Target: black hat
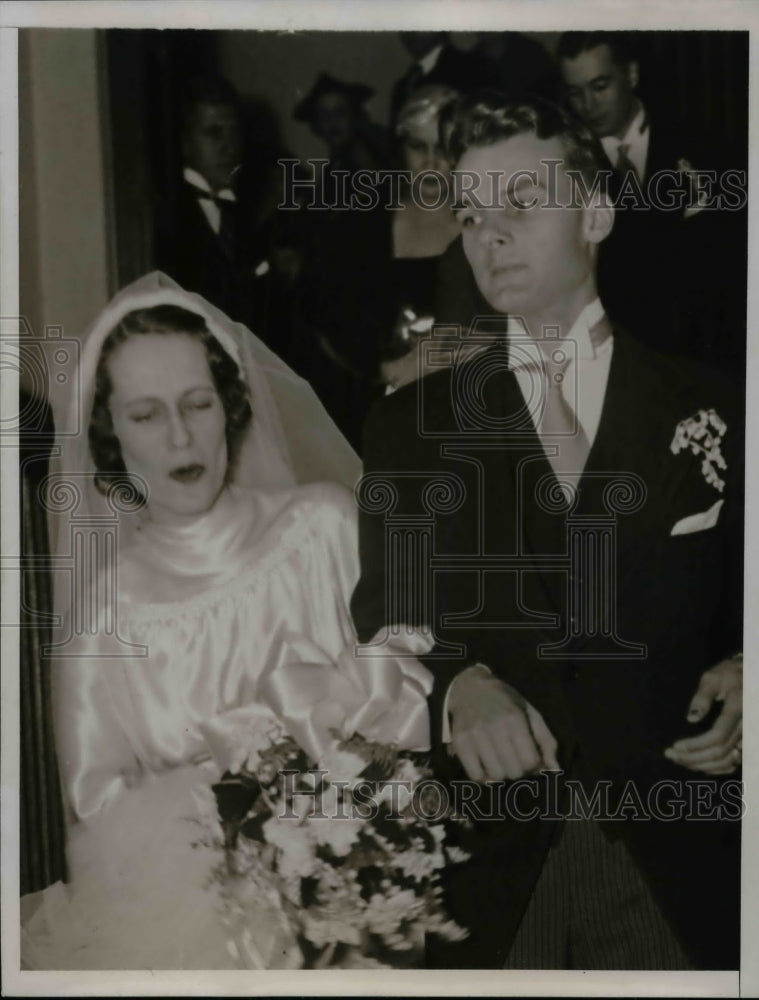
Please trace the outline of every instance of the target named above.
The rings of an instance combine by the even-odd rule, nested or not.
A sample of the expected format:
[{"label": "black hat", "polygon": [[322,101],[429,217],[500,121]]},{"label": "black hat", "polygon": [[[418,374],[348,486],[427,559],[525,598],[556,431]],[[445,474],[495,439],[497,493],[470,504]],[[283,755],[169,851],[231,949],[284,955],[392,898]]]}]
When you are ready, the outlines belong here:
[{"label": "black hat", "polygon": [[363,84],[357,84],[347,83],[338,79],[327,73],[321,73],[309,92],[296,106],[293,112],[293,117],[297,120],[307,122],[312,119],[317,100],[325,94],[338,92],[346,96],[355,107],[359,106],[375,93],[374,89]]}]

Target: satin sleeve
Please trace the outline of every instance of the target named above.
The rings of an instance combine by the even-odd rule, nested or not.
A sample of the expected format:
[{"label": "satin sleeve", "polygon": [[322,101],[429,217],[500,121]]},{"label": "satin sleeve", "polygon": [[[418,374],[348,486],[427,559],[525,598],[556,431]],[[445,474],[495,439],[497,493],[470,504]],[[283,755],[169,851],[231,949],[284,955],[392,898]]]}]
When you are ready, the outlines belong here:
[{"label": "satin sleeve", "polygon": [[140,764],[120,721],[123,715],[119,710],[118,689],[124,660],[109,655],[109,643],[99,635],[80,637],[68,656],[57,660],[53,677],[56,743],[65,798],[76,819],[86,819],[97,813],[119,796],[122,791],[136,780],[140,771]]}]

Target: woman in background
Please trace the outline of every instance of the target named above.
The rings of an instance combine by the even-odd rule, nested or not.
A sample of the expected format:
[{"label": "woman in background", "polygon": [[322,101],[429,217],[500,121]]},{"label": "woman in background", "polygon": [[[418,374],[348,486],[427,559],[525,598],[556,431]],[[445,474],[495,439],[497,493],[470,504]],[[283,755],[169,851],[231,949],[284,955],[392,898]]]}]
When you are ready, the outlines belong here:
[{"label": "woman in background", "polygon": [[322,170],[310,164],[304,174],[313,177],[318,188],[317,209],[305,207],[295,216],[301,220],[303,273],[299,340],[308,346],[308,358],[299,366],[345,436],[356,449],[360,447],[362,424],[369,406],[380,391],[376,378],[378,349],[383,322],[386,211],[381,204],[369,211],[350,206],[352,178],[358,171],[384,171],[392,165],[389,138],[385,128],[372,121],[364,106],[374,90],[363,84],[347,82],[322,72],[307,95],[295,107],[293,117],[307,124],[326,147],[327,160]]},{"label": "woman in background", "polygon": [[444,152],[441,131],[441,119],[458,98],[458,92],[443,84],[429,84],[416,89],[399,110],[395,130],[400,150],[401,166],[412,175],[402,194],[402,206],[391,213],[391,267],[388,294],[390,324],[387,337],[381,348],[381,372],[383,383],[395,387],[419,376],[420,359],[415,337],[429,331],[436,316],[436,297],[440,259],[452,242],[459,234],[459,228],[452,212],[453,193],[450,166]]}]

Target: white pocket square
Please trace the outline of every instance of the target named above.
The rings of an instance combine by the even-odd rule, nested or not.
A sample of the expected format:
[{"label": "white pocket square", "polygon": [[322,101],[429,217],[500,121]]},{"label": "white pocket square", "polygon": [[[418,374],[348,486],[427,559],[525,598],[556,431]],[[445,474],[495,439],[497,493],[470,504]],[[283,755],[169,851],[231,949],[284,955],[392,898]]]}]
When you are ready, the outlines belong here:
[{"label": "white pocket square", "polygon": [[706,511],[700,512],[686,517],[678,521],[671,530],[671,535],[678,535],[691,533],[708,529],[716,525],[724,500],[720,499]]}]

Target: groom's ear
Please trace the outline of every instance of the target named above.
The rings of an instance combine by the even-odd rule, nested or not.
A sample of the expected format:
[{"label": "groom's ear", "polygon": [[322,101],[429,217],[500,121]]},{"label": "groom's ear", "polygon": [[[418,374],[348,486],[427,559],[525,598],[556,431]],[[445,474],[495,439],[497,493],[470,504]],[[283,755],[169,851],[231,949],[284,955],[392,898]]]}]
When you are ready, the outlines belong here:
[{"label": "groom's ear", "polygon": [[583,206],[582,234],[589,243],[598,245],[611,233],[614,222],[614,208],[608,195],[599,191],[594,193],[590,204]]}]

